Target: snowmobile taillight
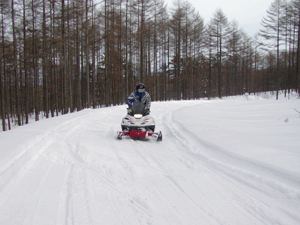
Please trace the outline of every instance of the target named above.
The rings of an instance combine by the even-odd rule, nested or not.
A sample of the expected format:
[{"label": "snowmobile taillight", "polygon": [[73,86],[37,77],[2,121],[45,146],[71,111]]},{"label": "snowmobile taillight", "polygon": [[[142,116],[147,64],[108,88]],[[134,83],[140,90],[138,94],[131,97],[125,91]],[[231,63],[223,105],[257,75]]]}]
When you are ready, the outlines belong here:
[{"label": "snowmobile taillight", "polygon": [[133,116],[137,119],[141,119],[142,118],[142,114],[136,114]]}]

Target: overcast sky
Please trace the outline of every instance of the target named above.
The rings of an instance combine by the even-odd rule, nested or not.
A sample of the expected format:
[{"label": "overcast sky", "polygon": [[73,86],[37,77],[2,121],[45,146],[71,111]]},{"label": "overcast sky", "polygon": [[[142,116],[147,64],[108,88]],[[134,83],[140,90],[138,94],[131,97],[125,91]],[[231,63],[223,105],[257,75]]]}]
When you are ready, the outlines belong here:
[{"label": "overcast sky", "polygon": [[[253,37],[255,33],[257,33],[261,27],[260,23],[263,17],[266,16],[266,12],[269,7],[274,0],[186,0],[191,3],[199,13],[204,20],[205,24],[209,22],[213,15],[215,11],[220,7],[224,13],[227,17],[230,23],[234,18],[238,22],[239,26],[249,35]],[[168,4],[168,8],[170,8],[174,5],[172,4],[173,0],[164,0]]]}]

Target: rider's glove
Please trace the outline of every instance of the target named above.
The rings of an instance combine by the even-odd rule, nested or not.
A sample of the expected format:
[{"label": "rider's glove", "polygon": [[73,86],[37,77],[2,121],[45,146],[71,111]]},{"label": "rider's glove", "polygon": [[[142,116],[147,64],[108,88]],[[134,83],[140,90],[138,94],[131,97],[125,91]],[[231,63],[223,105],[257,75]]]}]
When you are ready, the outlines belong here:
[{"label": "rider's glove", "polygon": [[127,108],[127,113],[130,114],[132,113],[132,108]]},{"label": "rider's glove", "polygon": [[150,112],[150,109],[147,107],[145,107],[145,113],[147,116]]}]

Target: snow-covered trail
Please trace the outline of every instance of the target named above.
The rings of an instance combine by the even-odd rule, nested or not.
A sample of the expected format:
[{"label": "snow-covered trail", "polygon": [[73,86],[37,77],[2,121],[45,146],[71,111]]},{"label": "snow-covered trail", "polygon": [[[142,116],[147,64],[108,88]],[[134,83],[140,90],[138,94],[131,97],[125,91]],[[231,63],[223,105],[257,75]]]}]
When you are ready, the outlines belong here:
[{"label": "snow-covered trail", "polygon": [[[298,165],[289,166],[300,159],[300,143],[296,136],[289,135],[278,141],[286,143],[275,149],[272,142],[275,134],[267,136],[264,141],[253,143],[261,133],[253,134],[254,124],[260,124],[264,130],[268,128],[270,120],[263,120],[266,110],[255,114],[256,118],[251,122],[240,106],[248,107],[255,110],[263,106],[275,111],[278,106],[271,100],[261,100],[229,99],[220,101],[204,101],[161,102],[153,103],[152,114],[156,121],[156,128],[163,132],[163,142],[134,140],[125,137],[121,140],[116,140],[116,131],[120,129],[120,121],[126,111],[126,106],[122,106],[89,110],[40,121],[0,134],[0,224],[106,224],[232,224],[300,224],[300,173]],[[292,134],[300,131],[300,118],[297,114],[289,113],[289,124],[282,121],[280,116],[287,116],[285,111],[279,114],[281,123],[278,122],[278,130],[287,125]],[[270,162],[275,156],[270,154],[271,147],[285,161],[278,165]],[[282,103],[299,106],[299,99]],[[239,140],[245,142],[245,150],[239,150],[241,146]],[[231,109],[240,109],[233,118]],[[246,134],[238,131],[242,123]],[[225,134],[221,135],[220,129],[224,129]],[[266,157],[258,157],[258,152]],[[219,121],[218,125],[213,118]]]}]

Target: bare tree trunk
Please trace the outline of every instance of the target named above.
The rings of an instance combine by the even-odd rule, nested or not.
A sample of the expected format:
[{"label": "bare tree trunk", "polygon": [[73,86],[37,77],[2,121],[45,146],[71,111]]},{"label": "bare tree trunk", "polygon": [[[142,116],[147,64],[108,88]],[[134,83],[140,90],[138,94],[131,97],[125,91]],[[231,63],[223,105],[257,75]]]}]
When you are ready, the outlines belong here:
[{"label": "bare tree trunk", "polygon": [[38,121],[39,119],[39,105],[40,101],[39,96],[39,75],[37,61],[36,47],[36,43],[35,18],[35,11],[34,0],[32,0],[32,61],[33,67],[34,85],[34,93],[35,117],[35,121]]},{"label": "bare tree trunk", "polygon": [[211,48],[209,48],[209,68],[208,75],[209,73],[208,78],[209,87],[208,94],[209,92],[208,96],[208,98],[209,100],[212,96],[212,57]]},{"label": "bare tree trunk", "polygon": [[144,77],[143,79],[144,71],[144,31],[145,27],[144,22],[144,0],[141,0],[141,16],[140,33],[140,82],[144,82]]},{"label": "bare tree trunk", "polygon": [[17,70],[18,65],[17,62],[17,41],[16,36],[15,17],[15,13],[14,0],[11,0],[11,7],[12,23],[13,41],[13,72],[15,80],[15,104],[17,120],[19,126],[21,126],[21,118],[19,108],[19,79]]},{"label": "bare tree trunk", "polygon": [[[129,74],[129,70],[128,53],[128,28],[129,30],[128,23],[128,0],[126,0],[126,4],[125,19],[125,31],[126,29],[125,38],[125,57],[126,67],[125,72],[126,86],[125,93],[127,99],[128,94],[129,96],[129,78],[128,80]],[[126,100],[125,98],[125,102]]]},{"label": "bare tree trunk", "polygon": [[300,12],[298,12],[299,19],[298,22],[298,30],[297,51],[297,55],[296,70],[297,75],[298,91],[299,97],[300,95]]},{"label": "bare tree trunk", "polygon": [[66,65],[67,67],[66,58],[67,60],[66,53],[66,43],[65,30],[65,0],[61,0],[61,24],[61,54],[62,56],[60,60],[61,77],[62,81],[61,92],[61,109],[63,114],[64,114],[68,113],[67,98],[67,82]]},{"label": "bare tree trunk", "polygon": [[[0,82],[1,94],[0,92],[1,98],[0,107],[1,112],[2,124],[2,130],[5,131],[6,131],[6,126],[5,113],[4,96],[4,81],[2,79],[2,71],[3,67],[1,62],[0,67]],[[2,64],[5,66],[5,63]]]},{"label": "bare tree trunk", "polygon": [[104,101],[106,106],[110,105],[109,104],[110,99],[109,96],[110,96],[108,92],[108,68],[109,62],[108,64],[109,58],[109,46],[108,39],[109,41],[108,34],[108,29],[109,21],[108,16],[109,18],[108,4],[107,0],[104,1],[105,7],[104,17],[105,21],[105,33],[104,37],[105,41],[105,57],[104,61],[105,61],[104,81],[104,95],[105,101]]},{"label": "bare tree trunk", "polygon": [[81,92],[82,94],[81,84],[80,73],[80,38],[79,33],[80,35],[79,26],[79,9],[80,5],[78,1],[77,3],[76,8],[76,22],[75,43],[75,48],[76,54],[75,52],[76,57],[75,76],[76,76],[75,83],[75,90],[76,90],[75,94],[76,98],[75,102],[77,110],[78,111],[82,109]]},{"label": "bare tree trunk", "polygon": [[2,15],[1,21],[1,25],[2,43],[2,56],[3,58],[1,63],[0,61],[0,76],[1,100],[1,110],[2,126],[2,130],[5,131],[6,131],[6,107],[4,99],[4,95],[5,93],[4,89],[6,88],[5,85],[6,72],[5,67],[6,67],[5,54],[5,49],[4,30],[4,17],[3,6],[1,6],[1,17]]},{"label": "bare tree trunk", "polygon": [[43,8],[43,20],[42,25],[43,41],[43,45],[42,47],[43,51],[42,55],[42,59],[43,85],[43,99],[44,109],[43,109],[47,119],[48,117],[49,119],[49,107],[48,88],[48,75],[46,70],[49,68],[46,65],[47,58],[46,56],[49,52],[48,53],[48,49],[46,46],[46,5],[45,0],[43,0],[42,6]]},{"label": "bare tree trunk", "polygon": [[95,87],[96,89],[95,70],[95,41],[96,43],[95,39],[96,31],[94,25],[94,7],[92,3],[92,38],[93,36],[92,41],[93,41],[92,46],[92,86],[92,98],[93,108],[96,108],[96,95],[95,97],[96,91]]},{"label": "bare tree trunk", "polygon": [[51,57],[50,61],[51,65],[50,72],[50,76],[51,88],[50,88],[52,95],[51,93],[50,99],[51,117],[54,117],[55,115],[55,111],[57,108],[57,91],[56,72],[56,67],[55,63],[56,61],[55,56],[56,52],[55,39],[54,27],[55,9],[55,1],[53,0],[51,0],[50,4],[50,8],[51,34]]},{"label": "bare tree trunk", "polygon": [[25,88],[24,99],[25,118],[25,122],[27,125],[29,121],[28,114],[28,96],[29,98],[28,91],[28,85],[29,87],[28,80],[28,76],[27,59],[27,53],[26,28],[26,9],[25,0],[23,0],[23,47],[24,67],[25,81],[25,85],[24,90]]},{"label": "bare tree trunk", "polygon": [[219,57],[218,72],[218,88],[219,98],[223,97],[222,96],[222,37],[220,37],[219,40]]},{"label": "bare tree trunk", "polygon": [[85,19],[86,25],[85,30],[85,34],[86,54],[85,52],[86,56],[86,107],[89,108],[90,106],[90,88],[89,75],[90,71],[89,58],[89,31],[88,26],[89,28],[88,9],[88,0],[86,0],[85,15]]}]

